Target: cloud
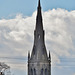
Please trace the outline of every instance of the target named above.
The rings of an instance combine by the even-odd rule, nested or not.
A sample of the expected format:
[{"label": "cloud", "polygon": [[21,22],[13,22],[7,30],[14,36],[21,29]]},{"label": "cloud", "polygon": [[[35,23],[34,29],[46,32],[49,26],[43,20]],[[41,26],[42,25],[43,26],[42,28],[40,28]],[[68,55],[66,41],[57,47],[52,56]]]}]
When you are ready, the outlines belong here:
[{"label": "cloud", "polygon": [[[50,52],[53,52],[54,57],[56,55],[58,58],[61,57],[65,58],[74,57],[73,51],[75,54],[74,48],[75,50],[75,34],[74,36],[75,30],[74,31],[75,25],[75,20],[74,22],[75,18],[74,12],[75,12],[75,11],[71,11],[70,12],[66,10],[58,8],[59,9],[55,9],[47,11],[43,13],[44,19],[44,25],[46,32],[46,44],[48,49],[52,51]],[[57,60],[55,58],[53,59],[51,59],[55,62],[54,60]]]},{"label": "cloud", "polygon": [[[45,33],[45,37],[47,50],[50,50],[51,51],[52,63],[56,64],[61,63],[60,59],[61,57],[66,58],[71,57],[75,57],[75,50],[74,52],[75,46],[75,34],[74,36],[75,30],[75,11],[66,11],[68,10],[57,8],[59,9],[54,9],[47,11],[43,12],[43,21]],[[17,57],[27,57],[27,55],[28,51],[32,51],[34,36],[34,31],[36,23],[36,11],[31,15],[33,16],[29,16],[25,17],[21,14],[18,14],[14,17],[16,18],[10,19],[1,19],[0,22],[0,56]]]}]

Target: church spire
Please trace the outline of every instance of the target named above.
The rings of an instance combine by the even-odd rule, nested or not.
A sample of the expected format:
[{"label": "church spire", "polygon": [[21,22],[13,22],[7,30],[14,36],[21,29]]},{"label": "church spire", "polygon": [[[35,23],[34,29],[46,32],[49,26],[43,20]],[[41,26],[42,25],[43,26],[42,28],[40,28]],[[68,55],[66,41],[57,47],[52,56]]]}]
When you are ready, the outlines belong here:
[{"label": "church spire", "polygon": [[[41,55],[43,55],[43,58],[47,59],[47,52],[46,52],[46,47],[45,48],[44,35],[46,34],[44,33],[44,29],[43,30],[42,13],[41,13],[41,4],[40,4],[40,0],[38,1],[39,2],[38,4],[38,8],[37,8],[36,27],[34,32],[34,46],[33,46],[32,54],[31,54],[31,58],[33,58],[35,56],[35,59],[37,59],[38,61],[41,60]],[[39,54],[38,54],[39,53]],[[35,56],[36,55],[36,56]]]},{"label": "church spire", "polygon": [[51,69],[50,56],[50,51],[49,53],[49,57],[48,57],[45,44],[44,39],[45,31],[44,33],[43,25],[42,16],[41,9],[41,5],[40,0],[38,0],[38,4],[37,13],[36,21],[36,25],[34,33],[34,43],[31,55],[31,57],[29,53],[28,55],[28,75],[34,75],[32,74],[37,75],[43,75],[43,73],[46,73],[44,75],[51,75]]}]

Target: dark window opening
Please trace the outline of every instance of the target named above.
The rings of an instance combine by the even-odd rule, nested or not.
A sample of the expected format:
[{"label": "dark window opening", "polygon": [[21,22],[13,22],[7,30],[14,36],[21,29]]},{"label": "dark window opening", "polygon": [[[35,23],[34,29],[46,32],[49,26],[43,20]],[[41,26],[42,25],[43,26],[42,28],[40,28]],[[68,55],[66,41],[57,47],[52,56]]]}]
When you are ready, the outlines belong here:
[{"label": "dark window opening", "polygon": [[48,75],[47,69],[45,69],[45,75]]},{"label": "dark window opening", "polygon": [[31,75],[33,75],[33,70],[31,68]]},{"label": "dark window opening", "polygon": [[34,69],[34,75],[36,75],[36,69]]},{"label": "dark window opening", "polygon": [[43,69],[41,69],[41,75],[43,75]]}]

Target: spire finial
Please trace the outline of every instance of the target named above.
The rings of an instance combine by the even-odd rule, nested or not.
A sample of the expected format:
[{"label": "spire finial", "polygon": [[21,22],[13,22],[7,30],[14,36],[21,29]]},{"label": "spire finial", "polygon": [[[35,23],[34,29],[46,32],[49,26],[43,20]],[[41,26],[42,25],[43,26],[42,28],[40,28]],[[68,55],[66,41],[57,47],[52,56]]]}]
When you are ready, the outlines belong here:
[{"label": "spire finial", "polygon": [[38,7],[42,7],[41,6],[40,0],[39,0]]},{"label": "spire finial", "polygon": [[36,24],[36,30],[41,29],[39,30],[43,30],[43,26],[42,19],[41,6],[40,0],[38,0],[38,6],[37,11]]}]

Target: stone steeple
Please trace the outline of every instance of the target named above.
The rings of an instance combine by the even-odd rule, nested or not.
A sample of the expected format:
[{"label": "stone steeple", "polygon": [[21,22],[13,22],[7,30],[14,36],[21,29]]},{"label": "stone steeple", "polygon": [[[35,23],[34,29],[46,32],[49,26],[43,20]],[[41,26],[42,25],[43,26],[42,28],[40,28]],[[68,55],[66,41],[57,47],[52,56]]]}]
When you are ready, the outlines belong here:
[{"label": "stone steeple", "polygon": [[49,52],[49,56],[48,58],[47,51],[45,45],[44,38],[45,32],[44,34],[43,25],[42,18],[41,7],[40,0],[39,0],[38,4],[37,13],[36,22],[36,26],[34,32],[34,43],[31,55],[31,57],[29,53],[28,54],[28,75],[51,75],[51,67],[50,63],[51,63],[50,53]]},{"label": "stone steeple", "polygon": [[[36,59],[37,61],[41,60],[41,56],[42,54],[44,60],[44,57],[46,61],[47,57],[47,54],[44,41],[44,34],[46,33],[44,33],[42,20],[41,7],[40,0],[39,0],[37,12],[36,23],[36,27],[34,33],[34,44],[31,57],[32,59]],[[36,55],[36,56],[35,57],[35,55]]]}]

